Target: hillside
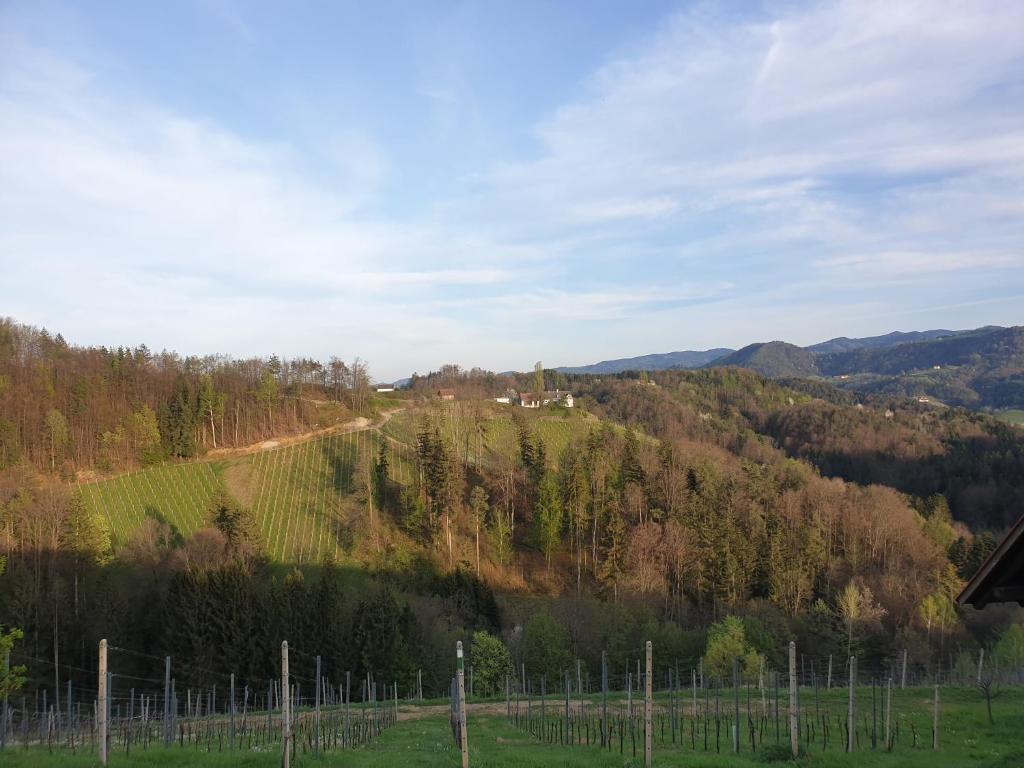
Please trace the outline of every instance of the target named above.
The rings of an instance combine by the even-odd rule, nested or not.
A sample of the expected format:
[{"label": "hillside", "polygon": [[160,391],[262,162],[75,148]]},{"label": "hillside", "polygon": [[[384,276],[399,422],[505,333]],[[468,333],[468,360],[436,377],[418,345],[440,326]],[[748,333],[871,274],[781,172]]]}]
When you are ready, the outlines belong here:
[{"label": "hillside", "polygon": [[818,371],[814,354],[798,346],[779,341],[772,342],[751,344],[733,353],[717,359],[702,367],[721,367],[732,366],[745,368],[769,378],[796,377],[808,377],[817,375]]},{"label": "hillside", "polygon": [[658,370],[731,366],[745,368],[776,379],[823,378],[853,392],[901,397],[925,396],[940,403],[1008,413],[1007,418],[1013,420],[1013,412],[1024,407],[1024,327],[988,326],[971,330],[934,330],[889,333],[880,336],[857,338],[839,337],[803,348],[780,341],[751,344],[737,351],[718,349],[703,353],[681,352],[606,361],[589,366],[555,369],[561,372],[614,374],[632,370]]},{"label": "hillside", "polygon": [[368,538],[375,513],[368,501],[382,436],[387,440],[389,482],[398,490],[412,487],[416,483],[418,431],[426,424],[437,424],[456,456],[469,465],[491,470],[517,464],[519,448],[519,423],[526,424],[544,444],[548,467],[557,470],[559,457],[571,440],[579,440],[600,423],[581,414],[518,411],[490,404],[477,404],[472,416],[462,412],[461,404],[420,404],[397,413],[379,429],[374,427],[319,436],[279,446],[271,440],[266,447],[240,456],[154,467],[77,485],[87,509],[107,520],[115,549],[126,546],[147,519],[168,526],[173,539],[183,541],[209,525],[208,512],[217,494],[225,491],[253,514],[259,549],[276,563],[320,563],[327,555],[340,562],[352,556],[358,541]]},{"label": "hillside", "polygon": [[824,376],[849,376],[841,382],[843,386],[863,392],[901,396],[926,395],[946,403],[973,408],[1010,409],[1024,407],[1024,326],[1007,328],[983,329],[934,340],[910,343],[883,350],[862,349],[850,352],[818,356],[818,364]]},{"label": "hillside", "polygon": [[847,352],[860,349],[878,349],[887,348],[913,342],[929,340],[952,336],[969,332],[934,329],[934,330],[903,332],[896,331],[879,336],[858,338],[840,337],[804,347],[815,354],[825,354]]},{"label": "hillside", "polygon": [[665,353],[644,355],[636,357],[608,360],[589,365],[572,367],[558,367],[553,370],[563,373],[613,374],[631,370],[663,370],[673,368],[688,369],[701,367],[735,351],[728,348],[715,348],[701,351],[680,351]]},{"label": "hillside", "polygon": [[[923,669],[943,647],[970,646],[986,628],[952,608],[956,590],[994,547],[994,538],[1024,501],[1024,434],[989,417],[895,398],[853,396],[820,379],[798,379],[788,386],[736,366],[598,375],[543,372],[545,389],[567,385],[577,406],[530,409],[494,402],[494,391],[530,386],[535,374],[508,377],[450,366],[415,380],[387,412],[297,434],[289,428],[257,445],[215,450],[196,450],[192,456],[146,454],[128,441],[126,466],[69,474],[64,461],[46,462],[48,440],[0,468],[0,624],[24,627],[27,653],[39,660],[58,656],[86,671],[100,637],[160,660],[167,654],[220,674],[270,680],[283,636],[296,651],[296,673],[309,681],[315,654],[329,660],[330,673],[380,674],[408,689],[419,669],[437,690],[447,684],[452,644],[482,630],[501,637],[524,658],[531,652],[518,639],[534,617],[543,615],[560,635],[555,644],[595,668],[603,649],[623,659],[651,633],[668,657],[693,658],[703,650],[706,627],[726,615],[739,616],[770,653],[795,637],[812,657],[843,654],[851,641],[841,625],[840,601],[853,592],[877,606],[878,621],[853,627],[853,641],[871,665],[885,665],[887,649],[910,646],[914,664]],[[182,424],[200,431],[206,402],[202,374],[192,382],[185,374],[172,378],[166,418],[157,418],[151,445],[183,445]],[[280,409],[319,405],[320,385],[290,381],[287,395],[239,391],[265,430]],[[744,363],[804,373],[808,351],[773,343],[746,350]],[[98,392],[72,422],[120,423],[124,435],[136,435],[132,403],[112,413],[107,395]],[[119,661],[118,674],[150,677],[161,672]],[[156,373],[133,357],[131,375],[144,385]],[[921,605],[939,605],[947,622],[938,630]],[[22,375],[18,391],[47,391]],[[346,408],[358,406],[350,387],[341,393]],[[292,377],[262,366],[276,384]],[[57,380],[53,393],[75,391]],[[104,369],[116,385],[117,367]]]}]

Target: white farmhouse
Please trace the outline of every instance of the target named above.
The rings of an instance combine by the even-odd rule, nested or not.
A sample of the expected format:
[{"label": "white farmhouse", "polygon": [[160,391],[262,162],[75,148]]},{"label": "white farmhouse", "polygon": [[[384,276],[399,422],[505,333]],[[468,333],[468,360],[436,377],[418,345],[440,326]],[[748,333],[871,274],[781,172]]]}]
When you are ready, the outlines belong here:
[{"label": "white farmhouse", "polygon": [[536,408],[553,403],[559,404],[565,407],[570,408],[574,407],[574,399],[572,393],[556,390],[554,392],[548,391],[539,394],[533,393],[522,393],[520,396],[520,406],[527,408]]}]

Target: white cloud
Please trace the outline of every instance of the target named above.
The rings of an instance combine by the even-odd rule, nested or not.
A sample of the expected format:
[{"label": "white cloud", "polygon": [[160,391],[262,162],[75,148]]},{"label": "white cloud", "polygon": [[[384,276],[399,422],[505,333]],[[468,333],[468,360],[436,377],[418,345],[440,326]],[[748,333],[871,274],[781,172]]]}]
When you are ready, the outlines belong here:
[{"label": "white cloud", "polygon": [[1018,255],[964,252],[958,253],[898,251],[884,251],[868,254],[860,254],[835,257],[814,262],[816,267],[846,274],[859,274],[877,277],[896,277],[986,268],[1007,268],[1024,266],[1024,256]]},{"label": "white cloud", "polygon": [[[805,316],[833,334],[852,334],[881,307],[983,306],[984,295],[1020,282],[1024,193],[1023,3],[994,0],[925,2],[827,2],[778,5],[745,20],[708,3],[674,15],[646,40],[635,41],[587,78],[578,95],[523,132],[533,139],[533,157],[499,158],[471,178],[437,182],[437,198],[400,206],[418,213],[399,217],[379,214],[397,172],[391,146],[358,125],[338,125],[327,142],[311,147],[291,137],[254,139],[229,129],[212,115],[172,108],[118,91],[81,64],[19,44],[5,45],[0,90],[0,300],[6,312],[90,342],[119,343],[127,329],[140,341],[192,351],[361,353],[391,376],[453,360],[502,368],[591,353],[594,358],[807,333]],[[439,123],[468,131],[475,103],[456,55],[438,70],[426,67],[415,83]],[[469,11],[441,24],[434,41],[473,32]],[[263,31],[248,25],[237,33],[255,46]],[[899,296],[883,295],[886,282],[899,283]],[[872,296],[855,293],[870,282]]]}]

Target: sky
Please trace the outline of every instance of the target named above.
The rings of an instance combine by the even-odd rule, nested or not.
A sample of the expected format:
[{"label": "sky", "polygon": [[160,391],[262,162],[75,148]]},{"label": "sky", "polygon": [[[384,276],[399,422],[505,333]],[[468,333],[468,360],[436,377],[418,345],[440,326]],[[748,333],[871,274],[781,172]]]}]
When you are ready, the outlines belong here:
[{"label": "sky", "polygon": [[900,330],[1024,324],[1024,4],[1018,0],[839,2],[354,2],[290,3],[222,0],[149,3],[0,0],[0,313],[82,343],[174,349],[183,353],[364,358],[381,382],[454,363],[498,370],[584,364],[603,359],[780,339],[800,344]]}]

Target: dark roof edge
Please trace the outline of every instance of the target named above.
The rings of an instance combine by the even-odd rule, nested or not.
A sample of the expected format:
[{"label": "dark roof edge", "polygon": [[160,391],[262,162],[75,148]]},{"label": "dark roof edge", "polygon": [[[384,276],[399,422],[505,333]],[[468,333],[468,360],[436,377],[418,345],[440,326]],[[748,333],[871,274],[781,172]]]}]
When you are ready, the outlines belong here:
[{"label": "dark roof edge", "polygon": [[986,559],[957,597],[957,603],[962,606],[968,604],[1007,551],[1024,535],[1024,515],[1015,524],[992,553]]}]

